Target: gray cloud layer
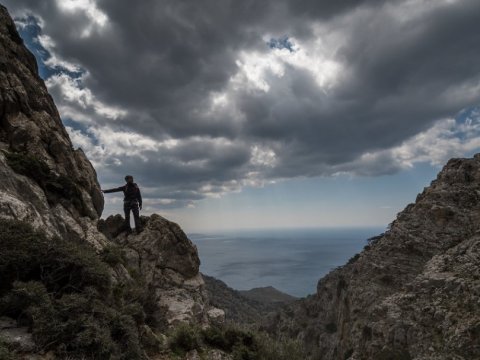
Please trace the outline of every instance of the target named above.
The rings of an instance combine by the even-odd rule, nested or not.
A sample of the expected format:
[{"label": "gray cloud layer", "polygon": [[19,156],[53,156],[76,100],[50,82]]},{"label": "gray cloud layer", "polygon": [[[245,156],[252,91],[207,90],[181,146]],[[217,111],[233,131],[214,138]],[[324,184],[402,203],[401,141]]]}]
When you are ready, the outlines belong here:
[{"label": "gray cloud layer", "polygon": [[[83,131],[71,131],[74,141],[83,146],[99,167],[100,176],[108,183],[127,172],[136,174],[151,191],[147,195],[154,199],[173,199],[162,206],[182,206],[205,196],[239,189],[243,186],[281,178],[326,175],[342,171],[368,175],[391,173],[415,161],[416,149],[403,145],[419,134],[444,137],[453,131],[433,131],[439,120],[451,117],[464,108],[480,104],[480,2],[474,0],[458,1],[301,1],[205,0],[192,2],[173,0],[132,2],[123,0],[79,1],[87,6],[68,9],[59,1],[9,0],[3,2],[18,18],[30,13],[43,20],[43,32],[56,45],[46,49],[62,60],[80,66],[87,74],[74,81],[66,75],[51,78],[48,83],[64,118],[68,118]],[[295,47],[295,51],[268,48],[268,38],[288,35]],[[472,149],[472,142],[455,147],[446,157]],[[405,160],[405,151],[414,153]]]}]

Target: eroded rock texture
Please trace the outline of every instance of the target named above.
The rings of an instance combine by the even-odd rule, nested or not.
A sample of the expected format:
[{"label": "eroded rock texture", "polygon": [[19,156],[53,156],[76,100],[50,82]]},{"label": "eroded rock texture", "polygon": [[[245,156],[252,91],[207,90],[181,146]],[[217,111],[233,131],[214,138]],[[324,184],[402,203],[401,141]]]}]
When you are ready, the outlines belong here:
[{"label": "eroded rock texture", "polygon": [[110,239],[121,247],[126,254],[128,268],[140,272],[146,281],[146,286],[152,289],[152,300],[157,307],[156,315],[158,322],[166,320],[165,327],[182,322],[193,322],[204,325],[208,324],[211,318],[216,322],[221,321],[224,316],[223,310],[212,308],[209,304],[202,276],[199,272],[200,261],[196,247],[187,237],[178,225],[156,214],[149,217],[142,217],[144,228],[143,232],[138,235],[125,233],[121,231],[123,219],[120,215],[111,216],[100,222],[100,227]]},{"label": "eroded rock texture", "polygon": [[436,180],[418,196],[415,203],[408,205],[391,225],[390,230],[370,242],[360,254],[352,258],[347,265],[333,271],[319,281],[316,294],[297,303],[270,320],[269,330],[285,336],[301,338],[314,356],[320,359],[476,359],[480,357],[480,154],[471,159],[451,159],[439,174]]},{"label": "eroded rock texture", "polygon": [[[103,209],[104,201],[94,168],[81,149],[74,149],[53,101],[43,81],[39,76],[35,58],[25,47],[6,9],[0,5],[0,209],[0,217],[18,219],[29,223],[51,236],[58,236],[75,241],[87,241],[99,251],[115,243],[103,233],[109,234],[105,226],[110,226],[113,221],[101,222],[102,232],[98,230],[99,220]],[[123,244],[128,253],[129,266],[141,272],[155,297],[154,302],[159,319],[170,325],[180,321],[207,324],[209,307],[203,288],[203,279],[198,270],[199,264],[197,250],[179,227],[156,214],[146,220],[145,230],[140,236],[122,234],[115,238],[115,242]],[[129,271],[121,265],[113,275],[116,281],[131,278]],[[123,220],[119,214],[115,219],[121,224]]]},{"label": "eroded rock texture", "polygon": [[[46,231],[51,235],[65,235],[87,240],[99,248],[105,240],[103,236],[94,237],[96,222],[103,209],[103,199],[94,169],[81,149],[74,150],[51,97],[48,93],[43,81],[39,76],[35,58],[26,48],[5,8],[0,5],[0,179],[0,216],[13,218],[26,221]],[[15,157],[17,164],[23,160],[32,158],[40,164],[46,165],[51,173],[45,175],[42,181],[28,176],[11,166],[12,160],[8,161],[8,155]],[[73,203],[67,196],[59,196],[67,183],[76,196],[77,203]],[[24,161],[23,166],[32,169],[32,164]]]}]

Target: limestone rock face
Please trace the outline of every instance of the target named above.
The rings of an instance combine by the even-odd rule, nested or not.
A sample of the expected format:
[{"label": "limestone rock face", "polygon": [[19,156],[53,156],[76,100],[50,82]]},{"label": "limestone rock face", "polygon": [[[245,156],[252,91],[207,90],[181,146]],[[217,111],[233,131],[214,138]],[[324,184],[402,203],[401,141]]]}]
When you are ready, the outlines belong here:
[{"label": "limestone rock face", "polygon": [[180,322],[193,322],[205,325],[211,321],[219,322],[221,317],[220,310],[209,306],[203,278],[199,271],[200,262],[196,248],[177,224],[169,221],[159,215],[155,214],[149,217],[141,217],[145,229],[139,234],[128,234],[120,231],[124,219],[119,215],[111,216],[99,224],[107,236],[120,246],[126,252],[128,260],[128,268],[138,270],[146,280],[146,284],[149,288],[154,289],[154,301],[157,311],[156,317],[160,321],[164,318],[167,322],[166,326],[174,325]]},{"label": "limestone rock face", "polygon": [[[39,75],[35,58],[25,47],[6,9],[0,5],[0,207],[0,217],[17,219],[27,222],[51,236],[60,236],[73,241],[87,241],[99,251],[112,244],[112,232],[124,221],[120,215],[107,221],[99,221],[104,203],[95,170],[81,149],[74,150],[51,97]],[[208,324],[208,310],[203,280],[199,270],[200,263],[196,248],[177,225],[157,215],[148,218],[143,218],[146,230],[140,235],[120,235],[113,240],[125,246],[129,261],[129,267],[140,272],[146,278],[147,286],[155,295],[154,303],[159,320],[173,324],[179,321],[187,321]],[[127,268],[120,266],[112,274],[113,280],[132,279]]]},{"label": "limestone rock face", "polygon": [[[48,93],[43,81],[39,76],[35,58],[26,48],[5,8],[0,5],[0,178],[0,216],[28,221],[37,228],[41,228],[51,235],[67,235],[89,241],[100,248],[106,239],[101,235],[95,238],[91,234],[103,209],[103,199],[94,169],[81,149],[74,150],[51,97]],[[51,178],[58,180],[66,181],[75,193],[82,208],[63,198],[59,201],[52,201],[52,196],[48,197],[46,188],[39,185],[39,181],[20,173],[12,168],[7,160],[10,153],[27,158],[32,158],[48,166]],[[60,186],[52,181],[48,186]],[[58,188],[57,193],[63,189]]]},{"label": "limestone rock face", "polygon": [[321,359],[472,359],[480,357],[480,154],[471,159],[451,159],[439,174],[436,180],[418,196],[415,203],[409,205],[398,216],[386,233],[371,240],[362,252],[353,258],[344,266],[333,271],[319,281],[316,294],[296,303],[270,320],[268,326],[270,331],[303,340],[315,357]]}]

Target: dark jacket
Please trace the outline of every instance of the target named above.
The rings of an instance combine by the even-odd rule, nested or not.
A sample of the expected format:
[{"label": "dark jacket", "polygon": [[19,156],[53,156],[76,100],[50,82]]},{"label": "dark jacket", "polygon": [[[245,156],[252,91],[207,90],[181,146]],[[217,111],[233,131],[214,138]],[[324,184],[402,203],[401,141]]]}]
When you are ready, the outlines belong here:
[{"label": "dark jacket", "polygon": [[124,200],[125,202],[129,202],[138,201],[139,206],[141,207],[142,205],[142,199],[140,190],[137,184],[135,183],[128,183],[120,187],[106,190],[102,192],[107,193],[120,192],[121,190],[124,194]]}]

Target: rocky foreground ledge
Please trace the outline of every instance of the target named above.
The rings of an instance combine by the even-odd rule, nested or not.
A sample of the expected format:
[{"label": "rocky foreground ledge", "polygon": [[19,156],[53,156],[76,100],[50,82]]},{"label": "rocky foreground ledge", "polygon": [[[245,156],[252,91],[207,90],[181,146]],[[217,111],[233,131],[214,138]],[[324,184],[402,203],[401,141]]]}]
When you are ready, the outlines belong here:
[{"label": "rocky foreground ledge", "polygon": [[124,221],[121,215],[110,216],[105,220],[100,220],[98,224],[99,229],[110,241],[119,246],[125,257],[125,267],[140,273],[146,281],[145,286],[153,290],[153,301],[157,307],[157,318],[166,320],[166,326],[177,325],[181,322],[189,322],[204,325],[223,322],[224,314],[223,310],[210,307],[202,276],[199,271],[200,261],[196,247],[188,238],[179,225],[166,219],[160,215],[154,214],[148,217],[142,216],[141,220],[145,229],[139,234],[130,234],[121,231]]},{"label": "rocky foreground ledge", "polygon": [[[147,285],[154,292],[158,315],[170,325],[183,321],[204,325],[208,323],[209,306],[203,290],[203,280],[199,270],[199,261],[196,248],[177,225],[157,215],[145,219],[145,231],[139,236],[120,236],[113,238],[107,229],[123,219],[119,216],[99,221],[103,208],[104,202],[95,170],[81,149],[74,149],[54,103],[39,75],[35,57],[26,47],[6,9],[0,5],[0,178],[0,218],[17,220],[29,224],[50,238],[56,237],[93,246],[99,253],[115,244],[121,244],[127,257],[127,264],[116,267],[116,281],[132,278],[127,269],[138,272],[147,279]],[[211,314],[221,318],[221,313],[215,309]]]},{"label": "rocky foreground ledge", "polygon": [[[95,170],[81,149],[74,149],[51,96],[39,74],[35,58],[26,47],[5,7],[0,5],[0,272],[0,357],[3,341],[7,341],[14,350],[39,351],[54,349],[57,353],[71,349],[58,349],[61,335],[69,332],[60,330],[53,343],[39,344],[68,323],[63,320],[76,321],[79,329],[92,329],[90,333],[82,333],[82,339],[74,337],[66,339],[64,346],[79,347],[78,342],[85,344],[105,341],[118,347],[126,340],[118,338],[113,322],[120,318],[135,325],[125,327],[133,329],[129,336],[137,346],[146,333],[161,332],[182,322],[201,327],[222,321],[223,311],[209,307],[199,266],[199,261],[196,248],[177,225],[157,215],[144,219],[145,231],[140,235],[121,235],[112,237],[108,230],[119,217],[100,220],[104,202]],[[148,303],[136,302],[138,317],[131,314],[133,302],[127,298],[132,296],[148,298]],[[100,315],[87,319],[97,304],[101,308]],[[51,320],[40,323],[36,321],[49,311]],[[143,327],[146,313],[155,327]],[[85,311],[70,309],[74,306],[85,306]],[[110,351],[104,345],[98,345],[99,351]],[[137,294],[124,295],[133,288]],[[33,309],[38,312],[38,316],[28,313]],[[104,333],[112,325],[111,334]],[[58,316],[58,325],[53,319]],[[95,300],[95,304],[84,304]]]}]

